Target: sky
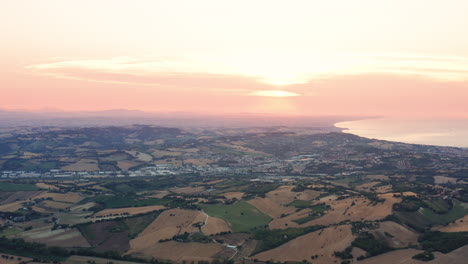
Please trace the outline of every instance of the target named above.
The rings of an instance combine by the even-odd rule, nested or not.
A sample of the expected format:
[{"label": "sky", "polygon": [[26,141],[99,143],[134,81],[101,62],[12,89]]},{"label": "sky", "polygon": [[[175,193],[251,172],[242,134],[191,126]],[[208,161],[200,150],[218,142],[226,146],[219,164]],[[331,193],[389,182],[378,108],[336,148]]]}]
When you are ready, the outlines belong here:
[{"label": "sky", "polygon": [[284,1],[264,0],[208,1],[183,1],[55,0],[0,0],[0,35],[0,109],[87,111],[114,109],[132,109],[153,112],[239,113],[268,113],[282,115],[355,115],[458,118],[468,118],[468,18],[468,0],[422,0]]}]

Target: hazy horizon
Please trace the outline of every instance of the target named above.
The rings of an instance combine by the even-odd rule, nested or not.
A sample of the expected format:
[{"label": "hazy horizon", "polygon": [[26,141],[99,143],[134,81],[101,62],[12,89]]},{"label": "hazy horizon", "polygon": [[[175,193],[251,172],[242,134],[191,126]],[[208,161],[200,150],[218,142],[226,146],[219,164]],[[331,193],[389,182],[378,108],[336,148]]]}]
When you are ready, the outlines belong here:
[{"label": "hazy horizon", "polygon": [[238,1],[229,4],[216,1],[118,1],[18,1],[3,2],[0,14],[7,22],[0,26],[3,37],[1,49],[0,108],[4,109],[84,111],[101,111],[109,109],[133,109],[151,112],[194,112],[206,114],[256,113],[315,116],[332,115],[431,118],[468,118],[468,83],[467,78],[468,38],[464,31],[468,26],[464,11],[468,6],[467,1],[405,1],[379,2],[367,0],[356,3],[337,1],[298,1],[293,5],[287,2],[255,1]]}]

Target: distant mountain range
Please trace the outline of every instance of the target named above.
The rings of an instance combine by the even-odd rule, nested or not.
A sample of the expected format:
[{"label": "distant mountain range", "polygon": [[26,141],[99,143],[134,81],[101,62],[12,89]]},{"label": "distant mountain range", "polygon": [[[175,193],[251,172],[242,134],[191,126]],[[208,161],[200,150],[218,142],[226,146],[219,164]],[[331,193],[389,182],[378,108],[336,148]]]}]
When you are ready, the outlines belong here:
[{"label": "distant mountain range", "polygon": [[270,114],[263,114],[245,113],[221,115],[217,114],[202,114],[181,112],[159,113],[146,112],[138,110],[116,109],[111,110],[97,111],[69,112],[57,110],[33,111],[11,110],[0,110],[0,127],[35,126],[98,126],[121,125],[141,124],[177,127],[223,127],[282,126],[305,127],[331,127],[338,122],[366,119],[372,117],[356,116],[282,116]]}]

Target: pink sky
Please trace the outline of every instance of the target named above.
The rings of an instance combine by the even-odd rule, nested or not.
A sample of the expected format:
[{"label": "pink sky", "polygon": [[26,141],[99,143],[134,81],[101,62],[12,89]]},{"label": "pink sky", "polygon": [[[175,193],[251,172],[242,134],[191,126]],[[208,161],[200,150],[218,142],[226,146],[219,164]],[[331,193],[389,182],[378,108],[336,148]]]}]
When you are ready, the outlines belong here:
[{"label": "pink sky", "polygon": [[468,117],[468,42],[466,13],[468,2],[460,0],[440,1],[370,1],[318,1],[237,1],[228,3],[223,1],[84,1],[50,0],[34,1],[17,0],[2,4],[0,15],[7,22],[0,25],[2,40],[0,48],[0,109],[38,109],[49,108],[73,111],[125,108],[159,112],[177,111],[211,113],[227,113],[248,112],[296,115],[368,115],[434,117]]}]

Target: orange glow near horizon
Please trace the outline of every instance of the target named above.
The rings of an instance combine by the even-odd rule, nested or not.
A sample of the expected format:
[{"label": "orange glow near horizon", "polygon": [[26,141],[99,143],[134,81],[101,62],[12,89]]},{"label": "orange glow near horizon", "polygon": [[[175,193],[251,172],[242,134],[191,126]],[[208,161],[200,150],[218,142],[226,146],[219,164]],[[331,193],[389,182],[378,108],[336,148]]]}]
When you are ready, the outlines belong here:
[{"label": "orange glow near horizon", "polygon": [[90,111],[126,108],[155,112],[187,112],[224,114],[246,112],[286,115],[367,115],[428,117],[468,117],[468,42],[466,13],[468,1],[458,0],[377,1],[373,0],[351,1],[269,1],[265,0],[228,2],[212,0],[188,1],[120,1],[108,0],[96,1],[46,0],[38,1],[16,0],[3,3],[0,15],[5,22],[0,25],[2,44],[0,48],[0,109]]}]

